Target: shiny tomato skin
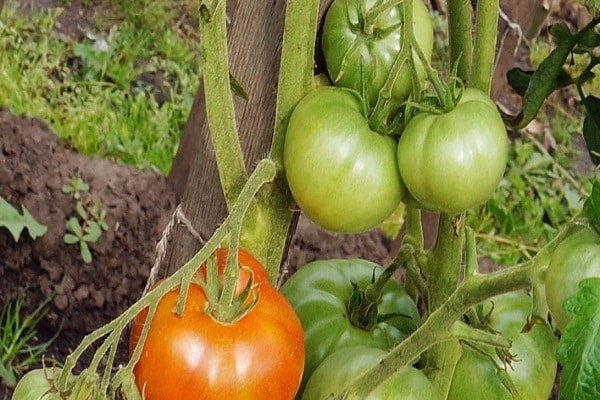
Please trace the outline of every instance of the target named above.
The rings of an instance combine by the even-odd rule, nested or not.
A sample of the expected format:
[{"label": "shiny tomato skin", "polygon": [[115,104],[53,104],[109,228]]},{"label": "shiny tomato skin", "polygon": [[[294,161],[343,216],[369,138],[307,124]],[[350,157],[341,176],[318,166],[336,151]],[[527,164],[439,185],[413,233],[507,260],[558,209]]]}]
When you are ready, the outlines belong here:
[{"label": "shiny tomato skin", "polygon": [[587,278],[600,277],[600,235],[591,227],[586,227],[572,234],[560,243],[554,251],[552,255],[545,279],[545,288],[547,302],[554,325],[561,331],[565,329],[571,319],[564,309],[563,304],[566,299],[576,294],[581,280]]},{"label": "shiny tomato skin", "polygon": [[413,198],[425,208],[433,211],[451,214],[458,214],[480,205],[487,201],[496,189],[504,174],[508,159],[509,144],[505,126],[495,105],[484,92],[471,88],[465,89],[459,102],[453,110],[442,114],[424,112],[411,119],[404,130],[398,144],[398,165],[402,179]]},{"label": "shiny tomato skin", "polygon": [[[258,301],[250,311],[240,319],[231,323],[218,322],[204,311],[207,303],[205,294],[198,284],[190,284],[184,314],[179,318],[174,312],[180,290],[170,291],[160,300],[139,360],[134,368],[136,384],[147,400],[212,399],[275,399],[290,400],[296,395],[302,376],[304,363],[303,332],[300,323],[292,308],[281,294],[265,280],[256,278],[254,289],[258,296]],[[136,317],[132,329],[130,345],[131,352],[134,348],[141,333],[147,312],[147,308]]]},{"label": "shiny tomato skin", "polygon": [[[502,334],[513,342],[510,351],[516,357],[506,369],[517,391],[514,398],[496,375],[496,369],[489,359],[467,346],[463,346],[463,353],[456,367],[447,400],[479,399],[492,400],[547,400],[553,388],[557,367],[555,355],[557,340],[551,328],[544,324],[534,324],[527,332],[522,332],[532,307],[532,301],[528,294],[522,291],[516,291],[497,296],[484,303],[484,312],[488,312],[494,305],[489,324],[490,328]],[[503,365],[490,346],[483,349],[499,365]]]},{"label": "shiny tomato skin", "polygon": [[[404,35],[405,15],[403,2],[376,17],[372,26],[367,26],[362,10],[369,11],[375,4],[376,0],[334,0],[326,13],[321,44],[328,72],[333,83],[337,86],[346,87],[362,93],[363,73],[366,80],[366,96],[372,107],[376,104],[378,95],[390,73],[396,57],[403,47],[405,42]],[[414,0],[413,5],[413,31],[420,48],[427,59],[430,60],[433,47],[433,29],[428,9],[422,0]],[[394,103],[399,104],[407,99],[413,88],[413,79],[407,58],[404,63],[394,84],[391,94]],[[413,57],[419,79],[424,81],[425,71],[417,55],[413,50]]]},{"label": "shiny tomato skin", "polygon": [[299,318],[304,329],[305,353],[305,368],[301,392],[312,374],[325,357],[342,348],[360,345],[388,350],[411,334],[420,325],[420,315],[415,303],[396,280],[390,279],[384,287],[382,295],[377,304],[380,316],[396,314],[403,315],[386,319],[382,318],[371,330],[366,330],[353,325],[350,320],[348,310],[349,301],[353,291],[353,284],[357,284],[363,289],[382,273],[383,268],[375,263],[360,259],[330,259],[314,261],[303,266],[281,287],[281,291],[291,304]]},{"label": "shiny tomato skin", "polygon": [[396,210],[404,193],[404,186],[400,178],[396,158],[397,142],[392,138],[378,134],[370,129],[360,100],[356,94],[346,89],[331,87],[322,87],[313,91],[303,98],[295,108],[290,118],[284,144],[284,168],[289,187],[295,201],[310,220],[327,230],[344,233],[355,233],[367,231],[376,227]]}]

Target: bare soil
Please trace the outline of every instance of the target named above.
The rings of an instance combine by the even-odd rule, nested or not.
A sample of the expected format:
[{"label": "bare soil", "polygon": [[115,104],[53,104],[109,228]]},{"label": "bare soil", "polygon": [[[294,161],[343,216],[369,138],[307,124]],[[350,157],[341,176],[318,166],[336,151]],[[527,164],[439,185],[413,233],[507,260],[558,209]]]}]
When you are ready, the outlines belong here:
[{"label": "bare soil", "polygon": [[[112,320],[140,297],[155,257],[155,247],[175,207],[175,197],[164,176],[150,170],[142,171],[106,160],[89,158],[67,149],[46,124],[38,119],[12,115],[6,108],[0,108],[0,196],[19,209],[23,205],[41,223],[47,226],[48,232],[34,242],[24,231],[16,244],[6,229],[0,229],[0,305],[12,300],[21,293],[25,294],[25,313],[50,296],[49,312],[39,325],[38,342],[44,342],[59,332],[46,357],[62,361],[80,342],[84,335]],[[343,257],[360,257],[383,263],[390,261],[390,244],[378,230],[362,235],[337,235],[321,230],[301,217],[287,258],[287,267],[291,272],[301,265],[318,258]],[[77,246],[67,245],[63,241],[66,220],[75,214],[75,202],[61,190],[74,176],[91,185],[89,195],[106,209],[109,228],[91,248],[93,259],[91,265],[83,262]],[[121,346],[116,362],[126,362],[126,346]],[[0,384],[0,399],[8,398],[8,389]]]}]

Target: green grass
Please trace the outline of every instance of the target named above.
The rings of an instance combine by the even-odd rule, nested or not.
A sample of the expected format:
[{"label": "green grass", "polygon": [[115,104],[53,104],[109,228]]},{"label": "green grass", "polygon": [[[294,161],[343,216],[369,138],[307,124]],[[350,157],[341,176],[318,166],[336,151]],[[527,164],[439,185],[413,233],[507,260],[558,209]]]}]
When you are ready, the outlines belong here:
[{"label": "green grass", "polygon": [[[15,1],[6,3],[0,19],[0,104],[8,107],[13,113],[40,117],[47,122],[56,133],[78,151],[87,155],[107,158],[142,168],[154,168],[163,173],[167,173],[171,163],[196,90],[200,72],[198,42],[195,31],[178,20],[173,2],[144,0],[137,2],[114,2],[114,14],[104,19],[98,18],[94,28],[83,40],[76,40],[57,32],[60,10],[34,12],[27,17],[15,7]],[[158,85],[146,84],[145,76],[158,77]],[[160,105],[154,97],[158,91],[164,99]],[[104,49],[100,51],[94,47],[103,43]]]}]

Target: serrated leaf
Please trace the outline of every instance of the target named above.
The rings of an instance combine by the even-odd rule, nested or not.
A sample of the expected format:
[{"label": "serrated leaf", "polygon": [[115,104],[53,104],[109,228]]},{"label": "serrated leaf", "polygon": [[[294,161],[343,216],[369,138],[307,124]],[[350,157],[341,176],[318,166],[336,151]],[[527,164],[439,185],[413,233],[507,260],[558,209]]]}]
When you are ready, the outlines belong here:
[{"label": "serrated leaf", "polygon": [[80,244],[80,253],[84,262],[88,264],[92,262],[92,256],[89,247],[85,241],[81,241]]},{"label": "serrated leaf", "polygon": [[600,182],[594,182],[592,189],[590,194],[586,200],[583,207],[583,211],[585,216],[595,229],[600,233]]},{"label": "serrated leaf", "polygon": [[557,351],[557,359],[563,367],[562,371],[559,400],[596,400],[600,398],[600,278],[589,278],[581,281],[577,293],[565,301],[564,308],[572,318],[562,335]]},{"label": "serrated leaf", "polygon": [[7,201],[0,197],[0,227],[5,227],[9,232],[15,241],[18,242],[21,232],[26,228],[30,237],[35,240],[36,238],[45,234],[47,230],[46,226],[39,224],[24,206],[22,206],[22,215],[10,204]]},{"label": "serrated leaf", "polygon": [[79,242],[79,238],[72,234],[68,233],[66,233],[63,238],[65,243],[68,244],[74,244],[78,242]]},{"label": "serrated leaf", "polygon": [[[544,59],[537,69],[532,75],[528,86],[524,94],[522,115],[518,125],[521,128],[527,125],[537,114],[543,103],[549,94],[554,90],[556,81],[565,63],[575,44],[575,40],[566,27],[563,28],[559,25],[555,25],[554,32],[558,40],[557,47],[551,51],[549,55]],[[565,28],[568,33],[564,32]]]},{"label": "serrated leaf", "polygon": [[35,240],[38,236],[39,237],[43,235],[47,232],[47,227],[39,223],[35,219],[26,208],[22,204],[22,211],[25,224],[31,238]]}]

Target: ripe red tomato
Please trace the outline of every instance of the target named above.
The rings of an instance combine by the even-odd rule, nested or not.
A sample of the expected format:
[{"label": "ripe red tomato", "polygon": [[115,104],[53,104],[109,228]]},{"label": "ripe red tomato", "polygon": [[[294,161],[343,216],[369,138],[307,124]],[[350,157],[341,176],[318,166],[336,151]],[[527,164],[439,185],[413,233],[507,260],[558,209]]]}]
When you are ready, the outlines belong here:
[{"label": "ripe red tomato", "polygon": [[[240,319],[231,323],[221,323],[205,312],[207,301],[206,296],[199,285],[192,283],[189,288],[185,309],[182,316],[178,317],[174,312],[180,290],[174,290],[166,294],[160,301],[153,319],[139,360],[134,369],[136,384],[147,400],[209,399],[293,399],[300,385],[304,364],[303,332],[299,321],[293,310],[282,295],[264,279],[267,275],[259,264],[254,261],[249,263],[255,274],[255,285],[258,301],[249,312]],[[147,313],[147,308],[135,318],[132,330],[130,344],[130,353],[134,349],[140,336]],[[226,251],[217,252],[219,265],[223,265],[226,257]],[[247,279],[248,275],[241,268],[240,279]],[[238,259],[246,259],[242,252]]]}]

